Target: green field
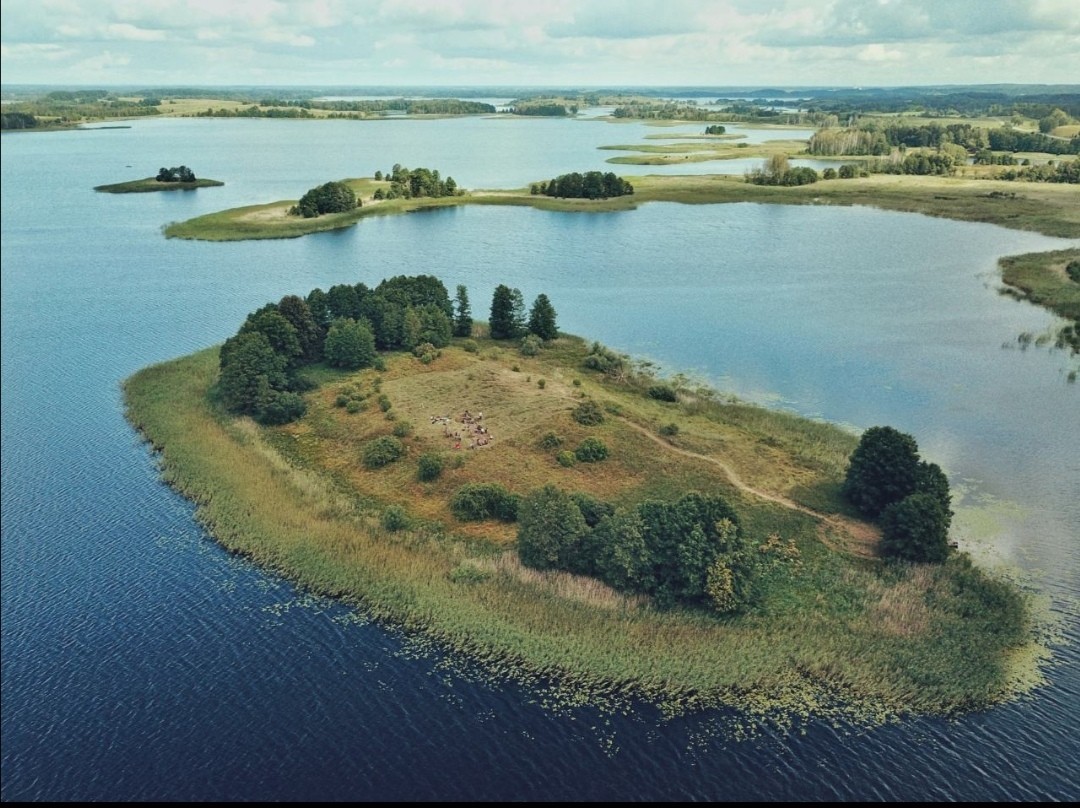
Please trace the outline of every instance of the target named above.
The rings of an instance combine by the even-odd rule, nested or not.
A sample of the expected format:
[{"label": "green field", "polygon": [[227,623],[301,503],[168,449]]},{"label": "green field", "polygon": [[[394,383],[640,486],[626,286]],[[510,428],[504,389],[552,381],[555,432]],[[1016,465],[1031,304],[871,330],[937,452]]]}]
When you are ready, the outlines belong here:
[{"label": "green field", "polygon": [[[682,389],[679,403],[658,402],[643,393],[646,376],[617,381],[580,366],[588,344],[565,335],[534,357],[521,356],[514,346],[477,337],[473,345],[454,344],[427,366],[409,354],[387,354],[384,372],[321,370],[304,419],[278,428],[228,416],[216,405],[217,349],[145,369],[124,383],[128,416],[160,453],[164,478],[198,505],[197,517],[224,546],[311,589],[361,605],[371,614],[480,663],[492,675],[526,681],[554,679],[569,699],[612,702],[644,697],[675,711],[725,704],[758,716],[842,714],[872,721],[909,713],[953,713],[1007,700],[1036,684],[1041,650],[1031,639],[1030,615],[1016,591],[971,567],[962,555],[939,567],[884,563],[875,557],[875,530],[845,514],[836,492],[855,437],[833,426],[722,400],[703,390]],[[619,593],[590,578],[524,569],[516,559],[514,526],[495,522],[461,523],[448,511],[447,499],[462,483],[493,480],[520,494],[549,482],[626,506],[647,497],[671,499],[690,489],[723,495],[735,508],[759,560],[755,599],[744,613],[730,618],[692,609],[657,610],[643,597]],[[483,412],[493,443],[479,449],[455,449],[433,416],[464,411]],[[571,447],[587,434],[599,435],[612,450],[607,461],[562,467],[539,440],[551,431]],[[366,469],[359,457],[365,442],[395,429],[405,435],[406,456],[379,470]],[[608,417],[598,426],[583,427],[568,416],[583,394],[602,404]],[[431,451],[445,456],[445,472],[434,482],[417,481],[417,457]],[[408,514],[407,528],[383,527],[390,507]],[[355,412],[337,405],[339,395],[362,401]],[[660,428],[677,424],[677,436],[661,437]],[[388,412],[374,403],[385,395]]]}]

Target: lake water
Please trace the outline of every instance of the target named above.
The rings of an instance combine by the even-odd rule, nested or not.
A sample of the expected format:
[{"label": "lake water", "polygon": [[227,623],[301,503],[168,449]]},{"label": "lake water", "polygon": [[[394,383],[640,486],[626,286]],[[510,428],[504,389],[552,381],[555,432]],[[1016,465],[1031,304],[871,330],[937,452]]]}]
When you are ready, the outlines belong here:
[{"label": "lake water", "polygon": [[[632,141],[655,128],[588,121],[465,119],[429,121],[315,122],[244,120],[137,121],[128,129],[2,137],[2,459],[2,799],[7,800],[415,799],[1078,800],[1080,685],[1076,599],[1080,592],[1080,385],[1066,383],[1067,357],[1045,349],[1002,348],[1023,331],[1042,332],[1056,321],[1041,309],[997,295],[997,256],[1077,243],[986,226],[857,208],[651,204],[630,212],[582,215],[484,207],[373,219],[347,231],[284,241],[216,244],[164,240],[161,224],[228,207],[295,197],[314,184],[402,165],[435,167],[467,187],[512,187],[572,170],[606,169],[598,144]],[[1043,688],[1019,703],[949,721],[926,718],[870,730],[810,720],[789,734],[765,728],[740,741],[722,710],[666,721],[648,705],[614,717],[589,708],[550,709],[542,693],[481,679],[338,604],[315,598],[221,551],[193,520],[193,508],[160,482],[154,458],[124,421],[119,383],[138,368],[222,341],[253,308],[289,293],[422,271],[466,286],[481,318],[498,282],[552,298],[562,328],[698,376],[743,397],[858,427],[887,423],[909,432],[962,490],[955,537],[985,563],[1020,567],[1062,618],[1065,638]],[[181,162],[228,185],[189,193],[114,196],[93,193],[93,185],[141,177]]]}]

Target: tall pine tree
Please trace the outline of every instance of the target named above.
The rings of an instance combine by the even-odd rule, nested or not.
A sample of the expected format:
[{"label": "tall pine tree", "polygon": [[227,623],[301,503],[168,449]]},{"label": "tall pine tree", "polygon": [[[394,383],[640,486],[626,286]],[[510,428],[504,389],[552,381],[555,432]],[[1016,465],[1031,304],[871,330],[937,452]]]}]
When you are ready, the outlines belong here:
[{"label": "tall pine tree", "polygon": [[473,320],[471,314],[471,310],[466,287],[460,284],[456,287],[455,305],[454,330],[453,332],[455,337],[471,337]]},{"label": "tall pine tree", "polygon": [[546,341],[555,340],[558,336],[556,324],[556,313],[548,297],[544,294],[540,294],[535,300],[531,309],[528,321],[528,331]]}]

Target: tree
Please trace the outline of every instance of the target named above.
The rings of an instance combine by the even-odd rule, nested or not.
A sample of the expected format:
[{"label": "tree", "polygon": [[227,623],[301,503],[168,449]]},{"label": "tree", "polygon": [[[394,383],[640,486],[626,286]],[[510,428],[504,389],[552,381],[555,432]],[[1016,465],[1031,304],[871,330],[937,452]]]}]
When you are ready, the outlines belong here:
[{"label": "tree", "polygon": [[512,331],[509,338],[518,338],[522,336],[526,333],[526,310],[524,298],[519,288],[513,288],[511,291],[511,325]]},{"label": "tree", "polygon": [[915,491],[919,475],[919,458],[917,445],[913,437],[885,425],[866,430],[852,455],[842,490],[843,495],[864,514],[872,518],[878,516],[888,505],[898,502]]},{"label": "tree", "polygon": [[323,214],[330,213],[343,212],[354,209],[358,206],[355,194],[351,187],[341,182],[329,182],[308,190],[291,211],[306,218],[313,218]]},{"label": "tree", "polygon": [[285,372],[287,359],[275,352],[265,334],[257,331],[249,331],[228,339],[221,351],[221,365],[219,387],[224,404],[231,411],[243,414],[255,414],[266,402],[268,390],[284,389],[286,382]]},{"label": "tree", "polygon": [[489,322],[491,339],[510,339],[515,336],[514,327],[514,303],[512,291],[508,286],[501,284],[496,287],[493,295]]},{"label": "tree", "polygon": [[472,326],[473,322],[467,290],[465,285],[459,284],[456,288],[455,303],[456,312],[455,310],[453,329],[453,335],[457,337],[470,337],[472,333]]},{"label": "tree", "polygon": [[308,303],[301,297],[294,295],[289,295],[282,298],[277,305],[277,310],[295,329],[301,352],[301,359],[308,363],[318,361],[322,354],[323,331],[319,326]]},{"label": "tree", "polygon": [[535,300],[529,314],[527,330],[546,341],[555,340],[558,336],[556,324],[556,313],[546,294],[539,294]]},{"label": "tree", "polygon": [[577,554],[577,546],[587,534],[589,529],[578,506],[570,495],[551,485],[527,495],[521,502],[518,512],[518,554],[523,565],[537,569],[569,568],[571,559]]},{"label": "tree", "polygon": [[365,320],[339,319],[332,324],[325,339],[324,352],[327,363],[335,367],[355,369],[371,366],[376,356],[375,340],[370,327]]},{"label": "tree", "polygon": [[916,493],[886,507],[881,513],[882,537],[882,548],[885,555],[909,561],[939,563],[945,561],[949,553],[948,534],[951,516],[936,495],[929,493]]}]

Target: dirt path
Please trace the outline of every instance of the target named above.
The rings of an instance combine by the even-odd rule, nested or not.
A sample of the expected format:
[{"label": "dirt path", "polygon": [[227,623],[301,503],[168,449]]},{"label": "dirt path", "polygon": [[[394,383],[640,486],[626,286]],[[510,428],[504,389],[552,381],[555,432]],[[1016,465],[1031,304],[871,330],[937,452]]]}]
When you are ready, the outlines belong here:
[{"label": "dirt path", "polygon": [[781,495],[758,489],[744,482],[730,465],[717,458],[701,454],[674,446],[648,429],[624,418],[619,418],[626,424],[666,450],[687,457],[710,463],[720,468],[738,490],[751,496],[771,502],[813,517],[819,521],[819,534],[823,543],[831,549],[843,551],[866,558],[876,557],[876,551],[880,538],[880,531],[871,525],[836,514],[824,514],[809,508]]}]

